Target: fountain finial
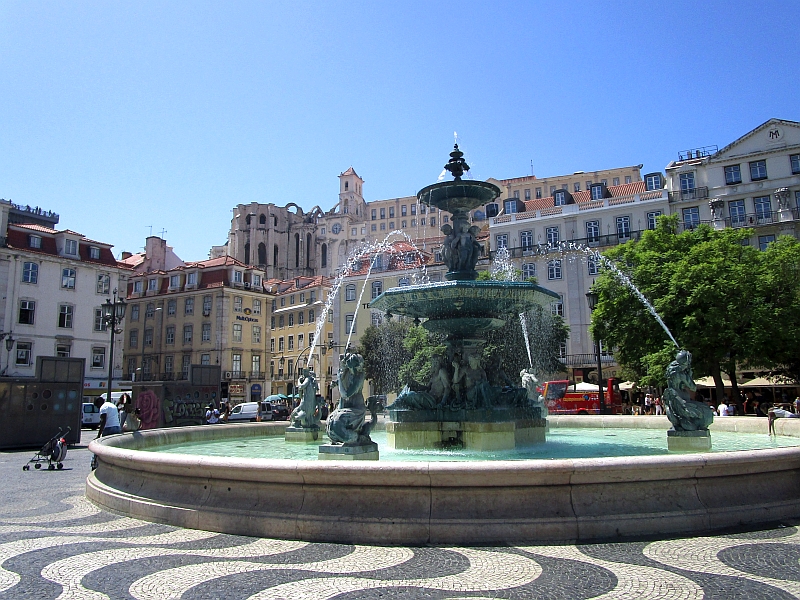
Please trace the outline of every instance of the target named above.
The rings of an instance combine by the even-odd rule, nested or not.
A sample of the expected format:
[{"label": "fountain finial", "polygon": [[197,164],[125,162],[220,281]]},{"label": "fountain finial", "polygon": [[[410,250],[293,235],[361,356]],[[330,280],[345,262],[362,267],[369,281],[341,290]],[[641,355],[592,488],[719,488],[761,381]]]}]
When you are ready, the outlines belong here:
[{"label": "fountain finial", "polygon": [[450,159],[444,168],[451,173],[456,181],[460,181],[464,172],[469,170],[469,166],[463,159],[463,152],[460,151],[457,143],[454,144],[454,149],[450,154]]}]

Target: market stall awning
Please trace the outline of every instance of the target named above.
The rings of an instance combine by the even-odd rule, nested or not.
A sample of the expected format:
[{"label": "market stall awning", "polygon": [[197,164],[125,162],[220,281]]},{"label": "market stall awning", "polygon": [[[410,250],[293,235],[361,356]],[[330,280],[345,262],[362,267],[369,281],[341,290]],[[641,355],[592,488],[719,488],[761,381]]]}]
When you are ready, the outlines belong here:
[{"label": "market stall awning", "polygon": [[[699,388],[715,388],[716,385],[712,376],[708,376],[703,378],[695,380],[695,385]],[[733,386],[729,379],[723,377],[722,381],[725,388],[729,388]]]},{"label": "market stall awning", "polygon": [[784,378],[777,377],[771,378],[759,377],[741,384],[739,387],[745,387],[749,388],[758,387],[772,388],[773,387],[800,387],[797,383],[794,383]]},{"label": "market stall awning", "polygon": [[638,388],[637,384],[634,382],[628,381],[626,381],[619,384],[619,389],[622,391],[630,391]]}]

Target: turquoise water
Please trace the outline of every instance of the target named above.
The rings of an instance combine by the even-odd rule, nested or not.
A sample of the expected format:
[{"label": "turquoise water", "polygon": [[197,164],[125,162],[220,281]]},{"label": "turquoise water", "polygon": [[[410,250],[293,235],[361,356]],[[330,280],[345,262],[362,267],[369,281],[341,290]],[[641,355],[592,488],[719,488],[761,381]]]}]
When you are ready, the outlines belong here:
[{"label": "turquoise water", "polygon": [[[659,455],[667,454],[666,430],[626,429],[553,428],[548,432],[546,443],[502,451],[483,452],[459,450],[396,450],[387,447],[385,431],[373,432],[372,437],[379,445],[380,460],[416,461],[526,460],[531,459],[590,458]],[[262,458],[300,460],[317,460],[317,444],[286,443],[281,435],[261,438],[247,438],[170,445],[152,449],[159,452],[227,457]],[[799,446],[800,439],[782,436],[773,437],[763,434],[752,434],[712,432],[712,452],[719,452]]]}]

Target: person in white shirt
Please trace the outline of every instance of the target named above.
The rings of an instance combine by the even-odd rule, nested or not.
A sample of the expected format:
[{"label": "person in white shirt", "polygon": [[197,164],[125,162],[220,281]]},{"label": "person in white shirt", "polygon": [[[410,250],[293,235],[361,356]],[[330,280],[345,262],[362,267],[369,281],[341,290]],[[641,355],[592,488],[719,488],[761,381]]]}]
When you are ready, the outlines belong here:
[{"label": "person in white shirt", "polygon": [[111,402],[99,396],[94,402],[95,406],[99,408],[100,416],[100,420],[97,437],[122,433],[121,432],[119,413],[117,407]]},{"label": "person in white shirt", "polygon": [[717,408],[717,412],[718,416],[722,417],[724,416],[728,416],[728,405],[726,404],[724,399],[723,399]]}]

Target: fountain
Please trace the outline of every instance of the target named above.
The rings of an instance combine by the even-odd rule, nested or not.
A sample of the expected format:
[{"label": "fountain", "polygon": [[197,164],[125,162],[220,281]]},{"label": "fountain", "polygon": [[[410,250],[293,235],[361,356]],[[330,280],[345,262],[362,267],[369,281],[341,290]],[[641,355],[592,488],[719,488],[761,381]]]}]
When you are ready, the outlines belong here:
[{"label": "fountain", "polygon": [[449,269],[445,276],[446,281],[386,290],[370,303],[370,307],[384,311],[388,317],[395,315],[416,319],[425,319],[422,326],[429,331],[445,335],[446,354],[436,357],[429,383],[420,389],[405,388],[388,410],[387,436],[389,447],[396,448],[462,447],[466,449],[494,450],[513,448],[517,445],[544,441],[546,424],[540,404],[530,398],[524,387],[498,387],[490,385],[482,363],[485,332],[502,327],[507,319],[559,298],[557,294],[532,283],[508,281],[477,281],[476,264],[483,249],[476,239],[478,228],[469,224],[469,211],[492,201],[500,195],[500,189],[488,182],[464,181],[460,178],[468,168],[456,143],[445,168],[455,177],[453,181],[441,182],[425,187],[417,195],[420,202],[452,214],[452,224],[444,224],[443,258]]},{"label": "fountain", "polygon": [[[285,443],[287,424],[275,422],[169,428],[110,436],[90,442],[99,466],[87,478],[86,497],[103,508],[140,519],[186,527],[243,535],[357,544],[482,544],[590,540],[694,533],[800,518],[800,418],[775,421],[777,437],[769,438],[767,418],[727,417],[714,424],[690,402],[690,356],[677,356],[667,416],[549,416],[550,441],[530,445],[544,429],[535,380],[528,369],[520,373],[521,387],[498,390],[488,384],[479,360],[485,331],[551,298],[549,291],[523,282],[475,281],[474,266],[478,251],[466,214],[472,204],[496,197],[498,190],[489,183],[459,181],[464,164],[456,147],[449,164],[456,180],[422,189],[419,200],[452,212],[454,219],[447,238],[448,281],[389,290],[373,302],[387,312],[426,320],[426,328],[447,335],[449,350],[435,359],[434,375],[423,390],[407,390],[390,409],[385,431],[375,417],[378,407],[362,399],[363,365],[358,354],[346,353],[338,383],[344,399],[326,427],[336,454],[352,454],[351,462],[325,460],[315,444]],[[669,453],[662,438],[671,421],[677,431],[702,431],[712,427],[720,442],[713,452]],[[309,401],[293,415],[291,426],[300,437],[321,432],[310,400],[315,378],[311,370],[302,374]]]}]

